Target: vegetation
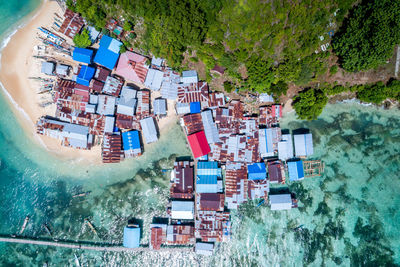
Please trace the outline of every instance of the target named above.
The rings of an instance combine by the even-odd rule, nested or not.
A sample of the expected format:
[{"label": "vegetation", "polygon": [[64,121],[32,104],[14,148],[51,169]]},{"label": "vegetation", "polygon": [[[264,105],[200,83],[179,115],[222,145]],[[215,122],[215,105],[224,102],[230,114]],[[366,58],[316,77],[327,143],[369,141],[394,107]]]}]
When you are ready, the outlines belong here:
[{"label": "vegetation", "polygon": [[91,45],[92,42],[91,42],[88,30],[86,29],[84,29],[81,34],[76,34],[73,40],[75,46],[81,48],[85,48]]},{"label": "vegetation", "polygon": [[328,98],[323,91],[315,89],[310,88],[300,92],[298,95],[293,98],[293,106],[299,118],[305,120],[313,120],[317,118],[321,114],[324,107],[328,103]]},{"label": "vegetation", "polygon": [[330,69],[330,71],[329,71],[331,75],[333,75],[337,73],[338,71],[338,66],[337,65],[333,65]]},{"label": "vegetation", "polygon": [[384,63],[387,59],[391,57],[395,45],[399,43],[400,39],[400,31],[398,30],[400,26],[400,2],[397,0],[374,0],[370,1],[364,1],[353,9],[349,16],[344,22],[341,32],[334,37],[333,42],[334,51],[339,57],[341,66],[346,70],[352,72],[371,69],[375,68]]},{"label": "vegetation", "polygon": [[227,81],[225,81],[224,84],[224,89],[227,93],[231,93],[233,89],[233,86],[231,82]]}]

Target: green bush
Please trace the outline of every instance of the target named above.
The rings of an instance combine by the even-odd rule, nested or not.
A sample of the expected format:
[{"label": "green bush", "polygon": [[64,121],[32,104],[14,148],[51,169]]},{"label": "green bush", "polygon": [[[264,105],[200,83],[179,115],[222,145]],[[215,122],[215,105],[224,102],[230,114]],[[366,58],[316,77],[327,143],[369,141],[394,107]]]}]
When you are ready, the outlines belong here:
[{"label": "green bush", "polygon": [[88,30],[86,29],[84,29],[81,34],[76,34],[73,39],[74,45],[77,47],[81,48],[85,48],[91,45],[91,43],[92,43],[90,39]]},{"label": "green bush", "polygon": [[302,91],[296,96],[293,99],[293,106],[299,118],[305,120],[314,120],[322,113],[323,109],[329,100],[322,90],[314,89],[310,88]]},{"label": "green bush", "polygon": [[225,81],[223,85],[224,85],[224,89],[227,93],[231,93],[233,89],[233,86],[231,82],[227,81]]},{"label": "green bush", "polygon": [[329,71],[331,75],[333,75],[337,73],[338,71],[338,66],[337,65],[333,65],[330,69],[330,71]]}]

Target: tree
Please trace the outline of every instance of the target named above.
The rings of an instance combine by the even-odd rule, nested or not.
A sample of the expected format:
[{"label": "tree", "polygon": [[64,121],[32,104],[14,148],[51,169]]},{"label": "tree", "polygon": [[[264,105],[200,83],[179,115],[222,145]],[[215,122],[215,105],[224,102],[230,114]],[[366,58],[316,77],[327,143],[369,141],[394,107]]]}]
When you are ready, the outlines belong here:
[{"label": "tree", "polygon": [[88,30],[86,29],[84,29],[81,34],[76,34],[73,40],[75,46],[81,48],[85,48],[91,45],[91,43],[92,43],[90,39]]},{"label": "tree", "polygon": [[374,0],[370,1],[364,1],[355,7],[353,11],[345,21],[339,33],[335,35],[332,43],[334,51],[339,58],[339,62],[342,68],[350,72],[354,72],[364,70],[373,69],[384,63],[393,53],[394,46],[400,42],[400,1],[396,0]]},{"label": "tree", "polygon": [[328,99],[326,95],[322,91],[317,89],[310,88],[300,92],[298,95],[293,98],[293,106],[299,118],[305,120],[313,120],[317,118],[321,114],[323,109],[327,103]]},{"label": "tree", "polygon": [[126,32],[128,32],[132,31],[132,25],[129,21],[125,21],[123,26],[123,30]]},{"label": "tree", "polygon": [[246,81],[249,88],[258,92],[266,92],[270,87],[274,80],[274,73],[272,70],[272,62],[263,59],[259,56],[254,55],[246,61],[246,65],[248,77]]},{"label": "tree", "polygon": [[223,85],[224,85],[224,89],[227,93],[231,93],[233,89],[233,86],[231,82],[227,81],[225,81]]}]

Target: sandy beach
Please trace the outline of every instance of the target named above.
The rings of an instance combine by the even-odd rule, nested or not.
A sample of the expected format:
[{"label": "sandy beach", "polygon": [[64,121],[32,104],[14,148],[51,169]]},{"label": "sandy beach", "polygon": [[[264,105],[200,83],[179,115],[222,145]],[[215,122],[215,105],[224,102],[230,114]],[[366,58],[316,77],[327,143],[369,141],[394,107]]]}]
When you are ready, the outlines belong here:
[{"label": "sandy beach", "polygon": [[[31,20],[14,34],[5,48],[2,50],[0,76],[0,80],[11,98],[11,103],[19,121],[29,137],[44,146],[48,151],[61,158],[68,160],[72,160],[84,163],[101,163],[101,147],[98,145],[89,150],[80,150],[61,146],[60,141],[44,136],[36,134],[35,123],[41,116],[46,115],[54,116],[56,108],[55,104],[47,105],[43,107],[42,103],[51,101],[51,94],[38,94],[40,87],[40,82],[28,78],[33,77],[43,76],[40,72],[41,60],[33,57],[36,53],[35,46],[41,45],[41,41],[37,39],[38,27],[44,26],[49,28],[53,24],[55,13],[62,16],[63,12],[59,5],[54,1],[44,1],[38,9],[31,14]],[[172,123],[175,123],[177,118],[174,112],[172,103],[169,103],[169,111],[167,117],[159,120],[160,135],[164,133]],[[77,64],[67,58],[61,58],[66,63],[73,66]],[[147,144],[144,148],[146,151]]]}]

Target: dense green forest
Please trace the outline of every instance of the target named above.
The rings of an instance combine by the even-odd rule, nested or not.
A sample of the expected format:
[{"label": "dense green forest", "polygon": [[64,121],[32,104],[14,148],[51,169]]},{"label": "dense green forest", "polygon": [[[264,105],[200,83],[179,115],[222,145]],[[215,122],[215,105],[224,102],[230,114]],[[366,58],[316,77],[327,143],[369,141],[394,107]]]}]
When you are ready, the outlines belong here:
[{"label": "dense green forest", "polygon": [[[295,0],[291,1],[227,0],[99,0],[67,0],[68,7],[81,14],[98,29],[103,31],[108,18],[116,18],[124,21],[124,29],[135,31],[133,38],[124,41],[124,48],[133,48],[143,53],[150,53],[156,56],[165,58],[170,66],[179,70],[183,68],[182,62],[186,56],[193,62],[203,62],[206,67],[207,80],[211,79],[210,71],[216,64],[226,68],[224,88],[228,91],[238,90],[273,93],[277,98],[286,93],[289,83],[313,91],[316,83],[328,72],[332,74],[338,72],[338,65],[344,70],[352,72],[376,68],[385,62],[393,53],[394,45],[399,43],[400,33],[400,2],[396,0],[377,0],[367,1],[345,0]],[[357,91],[357,96],[362,100],[376,103],[383,97],[395,95],[383,90],[378,91],[365,85],[365,89]],[[308,101],[300,101],[301,95],[296,99],[300,106],[309,104],[316,116],[302,116],[309,119],[319,115],[320,109],[312,109],[313,104]],[[322,90],[313,94],[317,99],[321,91],[324,96],[329,94]],[[332,59],[336,55],[338,59],[337,65],[332,65]],[[332,40],[333,51],[330,45]]]}]

